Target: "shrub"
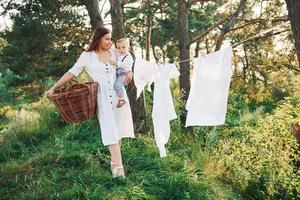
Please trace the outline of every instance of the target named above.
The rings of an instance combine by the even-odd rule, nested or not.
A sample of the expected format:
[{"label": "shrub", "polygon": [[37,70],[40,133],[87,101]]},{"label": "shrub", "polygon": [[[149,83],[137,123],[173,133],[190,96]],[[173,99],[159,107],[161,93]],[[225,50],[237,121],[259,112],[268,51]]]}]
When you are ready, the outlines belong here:
[{"label": "shrub", "polygon": [[[241,137],[224,138],[220,141],[219,145],[212,150],[212,154],[218,166],[222,164],[226,170],[223,173],[224,178],[236,187],[245,195],[250,196],[255,199],[299,199],[300,195],[300,177],[299,162],[300,154],[299,147],[290,131],[290,126],[292,122],[300,120],[300,103],[294,98],[287,98],[271,113],[259,118],[255,125],[248,121],[241,124],[239,128]],[[225,129],[230,133],[234,129]]]},{"label": "shrub", "polygon": [[0,102],[0,106],[6,103],[9,103],[13,101],[12,95],[13,93],[13,86],[15,86],[21,78],[13,73],[11,70],[7,69],[2,72],[0,72],[0,97],[1,95]]}]

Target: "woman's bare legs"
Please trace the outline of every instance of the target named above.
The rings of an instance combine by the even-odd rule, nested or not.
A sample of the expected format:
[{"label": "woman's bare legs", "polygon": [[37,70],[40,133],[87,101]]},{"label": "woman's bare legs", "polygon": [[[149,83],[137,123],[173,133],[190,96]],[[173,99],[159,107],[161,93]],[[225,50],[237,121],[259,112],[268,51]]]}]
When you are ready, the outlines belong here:
[{"label": "woman's bare legs", "polygon": [[115,174],[113,173],[113,176],[124,176],[124,171],[122,162],[122,158],[121,154],[120,145],[118,142],[117,144],[113,144],[108,146],[111,156],[111,165],[112,171],[116,171],[115,172]]},{"label": "woman's bare legs", "polygon": [[122,165],[122,161],[120,147],[119,143],[117,144],[113,144],[108,146],[111,156],[111,162],[116,163],[114,164]]}]

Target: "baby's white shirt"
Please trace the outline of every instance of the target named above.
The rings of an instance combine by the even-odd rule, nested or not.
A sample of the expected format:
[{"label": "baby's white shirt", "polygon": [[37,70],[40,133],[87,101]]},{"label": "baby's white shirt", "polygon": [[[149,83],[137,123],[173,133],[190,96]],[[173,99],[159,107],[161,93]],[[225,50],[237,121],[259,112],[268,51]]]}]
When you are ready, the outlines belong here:
[{"label": "baby's white shirt", "polygon": [[125,55],[117,56],[117,68],[123,68],[127,71],[132,71],[132,68],[134,61],[130,53],[129,53]]}]

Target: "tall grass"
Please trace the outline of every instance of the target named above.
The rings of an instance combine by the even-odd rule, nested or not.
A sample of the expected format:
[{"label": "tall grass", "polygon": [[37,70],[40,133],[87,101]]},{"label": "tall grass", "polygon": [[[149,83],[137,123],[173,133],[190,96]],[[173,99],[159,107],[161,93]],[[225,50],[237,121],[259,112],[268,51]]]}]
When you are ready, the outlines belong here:
[{"label": "tall grass", "polygon": [[[181,128],[179,119],[173,120],[171,124],[171,138],[167,145],[168,156],[164,158],[159,158],[159,153],[154,141],[151,116],[152,100],[151,94],[146,93],[146,108],[147,114],[146,123],[150,128],[148,133],[139,133],[136,139],[124,139],[122,143],[122,152],[126,175],[126,179],[112,179],[109,169],[110,159],[108,149],[102,145],[99,125],[96,118],[77,124],[66,124],[49,101],[43,98],[30,103],[26,101],[18,106],[5,105],[0,108],[2,114],[0,132],[0,199],[138,199],[202,199],[222,200],[227,199],[300,199],[299,148],[289,130],[290,123],[294,121],[300,121],[300,93],[294,92],[292,97],[286,98],[279,102],[268,100],[264,102],[247,102],[241,92],[230,92],[227,117],[225,125],[213,127],[194,127],[191,132]],[[181,112],[182,102],[178,88],[173,85],[172,89],[177,113]]]},{"label": "tall grass", "polygon": [[172,122],[172,137],[168,146],[169,156],[161,159],[152,134],[138,135],[138,139],[126,140],[122,141],[122,151],[127,179],[112,179],[109,169],[109,152],[101,143],[98,120],[94,119],[78,124],[71,125],[64,122],[54,108],[45,99],[41,99],[37,102],[24,105],[24,109],[9,118],[9,124],[6,125],[7,129],[0,134],[3,138],[0,148],[0,186],[0,199],[136,199],[239,199],[238,195],[231,190],[230,186],[224,184],[217,180],[203,175],[204,163],[208,158],[197,145],[190,141],[191,136],[182,134],[178,121]]}]

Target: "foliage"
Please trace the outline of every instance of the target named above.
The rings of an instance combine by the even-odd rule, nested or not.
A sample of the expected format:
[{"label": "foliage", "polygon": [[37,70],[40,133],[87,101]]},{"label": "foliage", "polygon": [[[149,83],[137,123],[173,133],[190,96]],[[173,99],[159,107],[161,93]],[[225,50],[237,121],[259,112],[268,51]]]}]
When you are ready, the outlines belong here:
[{"label": "foliage", "polygon": [[13,103],[13,92],[14,86],[16,86],[22,80],[20,76],[18,76],[8,69],[7,69],[2,72],[0,72],[0,95],[1,97],[0,102],[0,106],[6,103]]},{"label": "foliage", "polygon": [[[223,169],[217,176],[231,184],[247,198],[262,199],[298,199],[300,196],[300,175],[300,151],[299,146],[290,131],[291,122],[300,121],[300,97],[298,93],[297,95],[286,98],[280,102],[278,106],[270,113],[264,114],[256,111],[249,113],[239,111],[240,115],[231,115],[227,118],[237,118],[235,123],[239,122],[239,126],[233,127],[232,125],[221,129],[216,129],[207,133],[206,147],[211,147],[208,151],[212,158],[212,166]],[[232,123],[230,119],[227,123]]]},{"label": "foliage", "polygon": [[[47,89],[72,65],[89,40],[90,28],[86,19],[87,15],[79,1],[71,0],[33,0],[29,1],[15,1],[9,9],[13,24],[11,28],[0,32],[0,189],[0,199],[169,199],[300,199],[299,146],[290,132],[290,123],[300,120],[300,79],[291,31],[285,18],[286,12],[284,0],[271,1],[255,0],[248,1],[247,5],[226,37],[224,45],[235,44],[268,30],[283,28],[285,32],[273,36],[257,38],[234,48],[233,73],[229,97],[226,122],[223,126],[211,127],[195,127],[190,130],[182,130],[179,118],[171,122],[171,137],[167,147],[168,157],[160,158],[154,141],[151,115],[153,95],[145,91],[146,117],[145,121],[150,131],[141,135],[133,140],[124,140],[122,144],[123,157],[127,178],[123,180],[111,178],[109,170],[109,150],[101,144],[98,121],[94,119],[78,124],[66,124],[49,101],[41,97],[43,92]],[[178,61],[177,24],[176,0],[169,0],[159,7],[159,1],[147,1],[129,0],[124,6],[126,33],[136,48],[144,49],[147,29],[147,19],[151,17],[151,43],[153,55],[157,61]],[[189,33],[191,38],[203,33],[213,25],[228,18],[235,10],[239,1],[227,1],[220,0],[194,4],[189,9]],[[210,32],[190,46],[195,56],[199,51],[208,53],[214,50],[216,40],[225,21]],[[184,112],[179,109],[185,105],[177,82],[173,82],[171,87],[178,116]]]},{"label": "foliage", "polygon": [[85,26],[82,14],[80,15],[76,12],[76,8],[71,8],[68,2],[57,0],[50,1],[38,0],[26,2],[21,2],[15,5],[16,12],[11,16],[13,23],[11,30],[7,29],[3,34],[3,38],[7,41],[1,52],[0,62],[3,64],[2,68],[9,68],[15,73],[26,78],[27,82],[33,81],[40,77],[44,77],[48,75],[59,75],[66,71],[72,64],[81,50],[88,40],[88,30]]}]

